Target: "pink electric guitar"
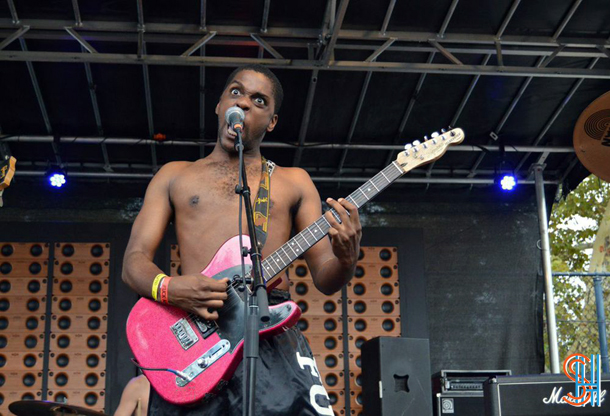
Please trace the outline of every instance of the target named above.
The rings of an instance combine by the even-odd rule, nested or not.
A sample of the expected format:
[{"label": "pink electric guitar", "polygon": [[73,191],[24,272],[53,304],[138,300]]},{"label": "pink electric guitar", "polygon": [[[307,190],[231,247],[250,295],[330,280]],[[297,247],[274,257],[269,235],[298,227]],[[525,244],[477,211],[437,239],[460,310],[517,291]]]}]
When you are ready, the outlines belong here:
[{"label": "pink electric guitar", "polygon": [[[229,286],[227,300],[219,311],[219,320],[208,321],[188,313],[176,307],[164,305],[145,298],[140,299],[133,308],[128,318],[126,330],[128,341],[137,361],[141,367],[155,370],[144,370],[145,374],[154,388],[165,400],[178,405],[193,404],[203,399],[206,395],[219,390],[230,380],[242,358],[245,305],[242,292],[238,290],[239,279],[234,279]],[[436,160],[443,155],[449,145],[463,142],[464,132],[457,128],[420,143],[416,141],[407,145],[394,162],[389,165],[346,198],[359,208],[404,174],[417,166]],[[326,235],[331,226],[322,215],[318,220],[303,230],[261,262],[268,288],[274,287],[279,281],[280,272]],[[234,236],[221,246],[210,263],[201,273],[216,279],[238,275],[241,271],[241,261],[238,236]],[[271,320],[260,327],[261,339],[280,334],[296,324],[302,312],[294,302],[290,301],[270,307]],[[249,246],[249,238],[244,235],[244,243]],[[338,214],[331,209],[334,216],[339,219]]]}]

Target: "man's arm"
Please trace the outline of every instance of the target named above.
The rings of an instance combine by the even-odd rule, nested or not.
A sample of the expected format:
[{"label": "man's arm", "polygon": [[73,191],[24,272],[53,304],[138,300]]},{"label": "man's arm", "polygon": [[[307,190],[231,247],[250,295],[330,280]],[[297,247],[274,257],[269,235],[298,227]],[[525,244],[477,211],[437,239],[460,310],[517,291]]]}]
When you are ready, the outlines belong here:
[{"label": "man's arm", "polygon": [[[181,170],[187,166],[189,162],[173,162],[163,166],[152,180],[148,187],[142,208],[133,225],[128,245],[124,256],[122,277],[126,284],[139,294],[150,298],[154,279],[158,274],[163,273],[153,262],[154,255],[162,239],[173,212],[170,202],[169,191],[171,182]],[[226,291],[228,278],[218,281],[198,275],[186,275],[172,279],[168,289],[170,303],[183,309],[198,314],[206,319],[218,319],[218,312],[209,312],[209,308],[220,309],[227,296]]]},{"label": "man's arm", "polygon": [[[329,295],[339,291],[353,276],[360,249],[360,242],[362,231],[357,208],[352,204],[343,199],[335,200],[329,198],[326,202],[340,215],[341,224],[334,218],[330,211],[324,214],[331,227],[329,233],[330,239],[324,238],[308,250],[304,255],[311,272],[315,286],[323,293]],[[301,202],[295,217],[295,224],[297,231],[301,231],[322,216],[320,196],[307,172],[297,168],[294,172],[294,180],[301,188]]]},{"label": "man's arm", "polygon": [[139,399],[142,407],[142,416],[146,415],[150,386],[148,381],[143,375],[131,379],[123,390],[120,402],[113,416],[132,416],[137,409],[138,401]]}]

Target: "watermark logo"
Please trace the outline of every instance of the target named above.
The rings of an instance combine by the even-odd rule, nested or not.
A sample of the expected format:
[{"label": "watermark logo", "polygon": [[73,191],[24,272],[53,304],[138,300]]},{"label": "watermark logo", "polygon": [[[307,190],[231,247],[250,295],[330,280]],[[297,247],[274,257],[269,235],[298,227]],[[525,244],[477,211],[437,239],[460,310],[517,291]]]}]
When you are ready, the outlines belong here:
[{"label": "watermark logo", "polygon": [[[563,370],[567,377],[575,382],[575,395],[569,393],[562,398],[564,402],[573,406],[582,407],[589,403],[594,407],[601,407],[601,358],[599,354],[594,354],[589,358],[581,354],[572,354],[564,360]],[[588,379],[586,369],[588,365],[590,370]]]}]

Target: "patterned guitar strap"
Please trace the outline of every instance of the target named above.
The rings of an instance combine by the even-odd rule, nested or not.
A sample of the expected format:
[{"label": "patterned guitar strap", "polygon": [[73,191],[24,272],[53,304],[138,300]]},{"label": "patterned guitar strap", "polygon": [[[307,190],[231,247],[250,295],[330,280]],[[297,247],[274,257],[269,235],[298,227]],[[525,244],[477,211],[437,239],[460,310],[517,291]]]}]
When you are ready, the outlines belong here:
[{"label": "patterned guitar strap", "polygon": [[261,180],[257,196],[254,205],[254,219],[256,235],[260,251],[263,248],[266,241],[267,236],[270,205],[270,178],[275,168],[275,163],[262,157],[262,167]]}]

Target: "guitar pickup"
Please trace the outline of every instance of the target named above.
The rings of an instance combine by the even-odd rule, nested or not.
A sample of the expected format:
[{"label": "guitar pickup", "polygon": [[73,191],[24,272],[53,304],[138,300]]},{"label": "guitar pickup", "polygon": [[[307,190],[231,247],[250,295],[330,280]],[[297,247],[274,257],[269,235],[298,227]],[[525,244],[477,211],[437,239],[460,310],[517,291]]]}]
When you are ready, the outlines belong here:
[{"label": "guitar pickup", "polygon": [[215,332],[218,328],[217,324],[213,321],[209,321],[201,319],[195,319],[195,323],[201,334],[204,340],[205,339]]}]

